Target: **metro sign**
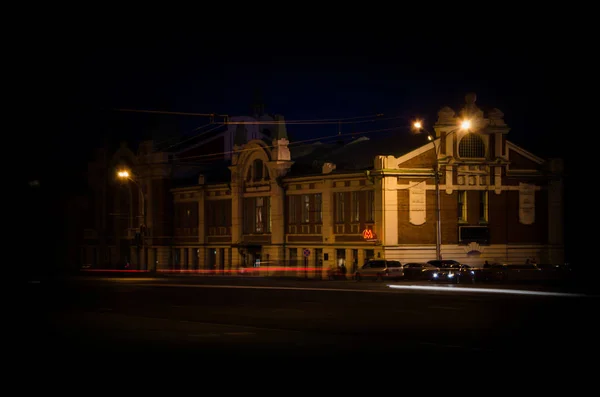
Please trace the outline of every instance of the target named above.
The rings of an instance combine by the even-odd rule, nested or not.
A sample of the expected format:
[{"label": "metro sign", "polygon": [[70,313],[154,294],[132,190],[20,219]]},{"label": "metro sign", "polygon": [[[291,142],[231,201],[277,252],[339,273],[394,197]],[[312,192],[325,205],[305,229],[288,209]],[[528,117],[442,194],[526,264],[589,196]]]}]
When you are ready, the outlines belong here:
[{"label": "metro sign", "polygon": [[364,229],[362,233],[362,236],[365,241],[376,241],[377,239],[375,233],[370,229]]}]

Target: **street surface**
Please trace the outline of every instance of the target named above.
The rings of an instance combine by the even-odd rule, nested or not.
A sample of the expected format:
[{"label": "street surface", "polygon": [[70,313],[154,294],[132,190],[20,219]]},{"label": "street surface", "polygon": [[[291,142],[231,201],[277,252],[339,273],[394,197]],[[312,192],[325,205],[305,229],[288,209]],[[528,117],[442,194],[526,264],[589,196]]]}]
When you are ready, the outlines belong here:
[{"label": "street surface", "polygon": [[582,354],[596,358],[599,350],[596,342],[600,328],[595,320],[599,297],[587,294],[544,291],[540,288],[515,288],[442,285],[436,287],[427,282],[373,282],[296,280],[226,277],[158,277],[113,275],[69,277],[30,282],[23,292],[27,307],[22,313],[28,341],[21,347],[29,355],[40,359],[56,356],[81,361],[127,355],[134,357],[183,357],[207,360],[226,357],[251,362],[264,358],[287,360],[325,358],[362,362],[366,359],[421,360],[437,359],[435,366],[468,358],[474,363],[509,362],[536,365],[555,366],[580,362]]}]

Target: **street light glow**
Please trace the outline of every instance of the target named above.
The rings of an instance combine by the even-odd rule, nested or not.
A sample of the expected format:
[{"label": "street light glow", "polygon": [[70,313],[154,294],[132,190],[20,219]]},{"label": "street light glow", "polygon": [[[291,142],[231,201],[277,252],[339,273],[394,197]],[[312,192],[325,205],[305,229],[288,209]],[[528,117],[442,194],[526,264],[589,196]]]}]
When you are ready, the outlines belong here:
[{"label": "street light glow", "polygon": [[[435,188],[436,228],[436,259],[440,260],[442,259],[441,252],[441,243],[442,239],[441,234],[441,210],[440,205],[441,201],[440,196],[440,165],[438,157],[441,146],[441,142],[436,146],[435,140],[434,136],[425,129],[421,121],[414,121],[412,125],[415,131],[419,133],[423,132],[427,133],[427,139],[433,142],[436,157],[434,171]],[[452,133],[456,133],[460,130],[466,131],[470,129],[471,125],[471,120],[465,119],[460,122],[460,128],[455,128],[449,131],[443,131],[446,137],[450,136]]]},{"label": "street light glow", "polygon": [[124,178],[128,178],[129,176],[129,175],[128,171],[124,170],[123,171],[119,171],[117,175],[119,176],[117,177]]}]

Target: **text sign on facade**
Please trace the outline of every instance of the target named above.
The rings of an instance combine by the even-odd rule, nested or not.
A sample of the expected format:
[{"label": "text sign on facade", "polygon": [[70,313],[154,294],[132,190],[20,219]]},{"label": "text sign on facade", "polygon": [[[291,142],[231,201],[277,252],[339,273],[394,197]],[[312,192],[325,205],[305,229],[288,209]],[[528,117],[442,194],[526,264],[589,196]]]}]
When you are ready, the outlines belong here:
[{"label": "text sign on facade", "polygon": [[519,183],[519,220],[522,224],[529,225],[534,223],[535,219],[535,186],[530,184],[523,183]]},{"label": "text sign on facade", "polygon": [[409,189],[409,220],[411,224],[416,225],[421,225],[425,223],[426,215],[426,195],[425,182],[420,183],[414,182],[410,182],[411,187]]}]

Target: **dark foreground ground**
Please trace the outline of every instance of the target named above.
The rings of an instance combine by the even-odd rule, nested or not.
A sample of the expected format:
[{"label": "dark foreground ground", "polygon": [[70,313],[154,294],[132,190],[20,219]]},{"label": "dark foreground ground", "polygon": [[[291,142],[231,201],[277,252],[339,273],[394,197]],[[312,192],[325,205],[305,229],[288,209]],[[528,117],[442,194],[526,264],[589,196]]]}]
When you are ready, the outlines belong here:
[{"label": "dark foreground ground", "polygon": [[245,367],[267,363],[273,368],[304,363],[307,368],[340,364],[357,368],[365,364],[386,370],[400,368],[441,368],[449,365],[478,371],[484,366],[491,368],[535,368],[554,373],[565,368],[585,371],[588,358],[598,359],[600,327],[596,321],[599,299],[593,294],[559,292],[555,289],[532,286],[485,286],[487,292],[479,291],[480,285],[463,289],[448,285],[434,291],[427,282],[403,283],[254,279],[233,277],[147,277],[131,276],[56,277],[28,284],[20,292],[18,323],[22,330],[18,347],[19,357],[41,364],[64,360],[92,367],[102,363],[176,363],[193,362],[214,366],[236,363]]}]

